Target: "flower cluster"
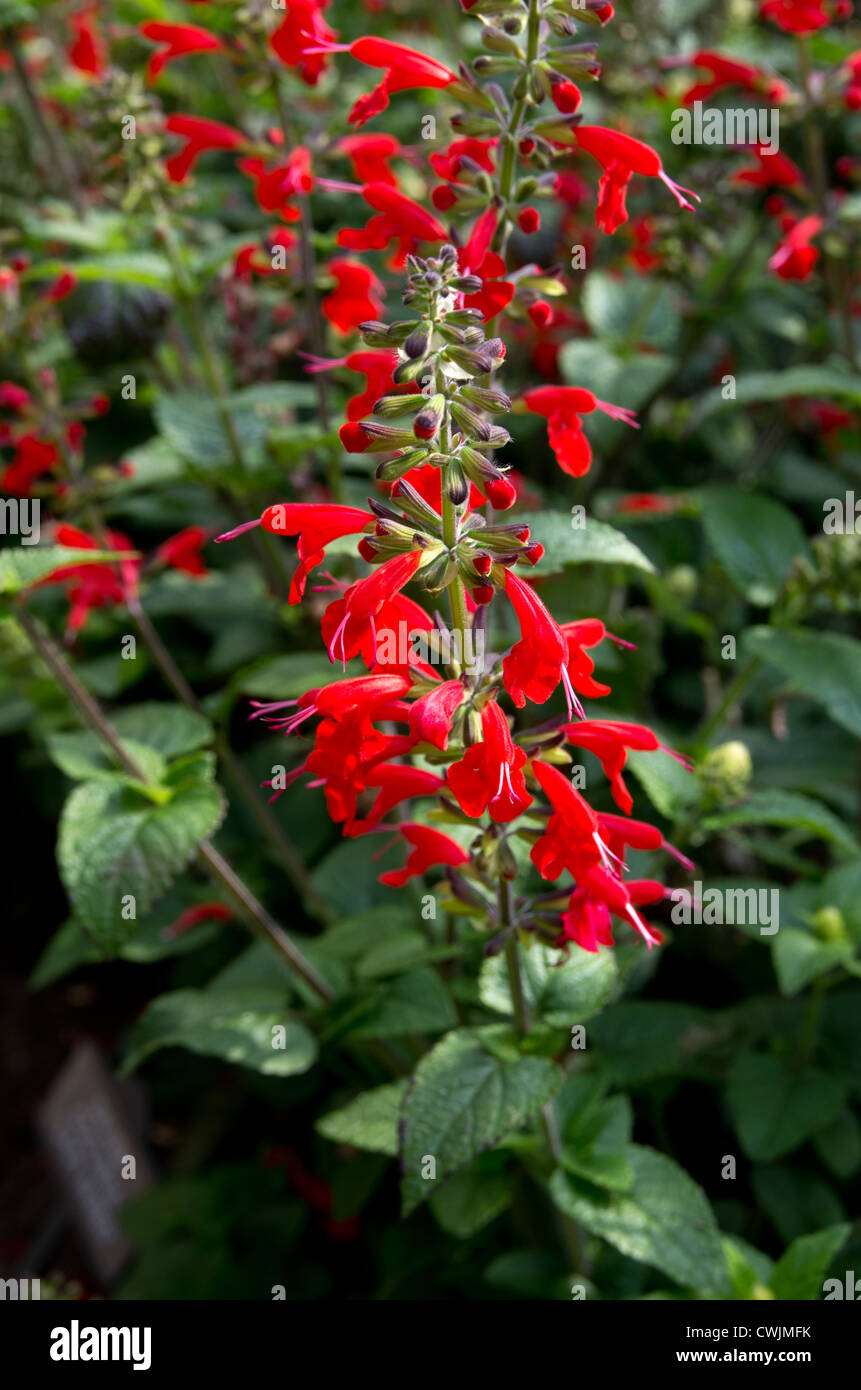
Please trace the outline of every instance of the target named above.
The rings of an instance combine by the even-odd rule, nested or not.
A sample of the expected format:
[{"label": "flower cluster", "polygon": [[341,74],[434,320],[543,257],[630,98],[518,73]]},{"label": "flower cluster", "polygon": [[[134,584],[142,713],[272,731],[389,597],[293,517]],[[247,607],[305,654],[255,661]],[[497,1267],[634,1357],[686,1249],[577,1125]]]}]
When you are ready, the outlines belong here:
[{"label": "flower cluster", "polygon": [[[632,927],[650,947],[662,937],[639,910],[665,896],[662,884],[625,876],[628,851],[669,849],[657,827],[629,818],[633,803],[623,775],[629,751],[656,751],[663,745],[643,725],[588,718],[581,702],[611,693],[594,675],[593,649],[612,636],[599,619],[588,617],[560,625],[518,569],[535,567],[544,554],[523,523],[500,523],[486,507],[504,511],[515,501],[515,491],[495,455],[510,439],[498,420],[512,404],[494,380],[506,354],[501,339],[486,336],[482,312],[467,302],[485,290],[479,275],[463,268],[455,246],[446,243],[435,258],[409,257],[405,303],[414,316],[389,325],[374,320],[361,325],[366,346],[380,351],[388,387],[361,419],[348,419],[339,432],[348,451],[380,453],[376,477],[389,488],[387,500],[369,499],[368,510],[326,503],[282,503],[219,538],[227,541],[257,525],[275,535],[298,537],[298,561],[290,599],[300,603],[310,572],[324,561],[327,546],[346,535],[358,536],[357,555],[371,566],[370,573],[339,589],[322,614],[321,636],[333,665],[359,660],[367,670],[311,690],[297,700],[256,705],[253,715],[292,736],[314,724],[313,745],[299,766],[273,786],[275,797],[304,774],[324,790],[330,814],[349,838],[392,829],[411,847],[405,868],[381,875],[393,887],[434,867],[444,867],[454,896],[495,922],[495,888],[516,875],[515,838],[528,841],[537,874],[553,883],[569,874],[574,883],[548,895],[516,897],[514,926],[563,945],[576,943],[590,952],[612,943],[612,918]],[[554,442],[573,472],[588,468],[579,415],[597,408],[623,415],[584,391],[540,388],[526,395],[528,408],[548,417]],[[621,815],[595,812],[568,775],[572,748],[587,750],[601,764]],[[490,608],[497,597],[509,602],[521,636],[500,653],[485,652]],[[547,703],[559,690],[568,710],[536,726],[518,727],[503,705],[507,698],[517,710]],[[452,630],[427,606],[403,592],[413,583],[428,597],[448,591]],[[419,799],[432,803],[422,820],[391,821],[391,812]],[[438,826],[469,825],[474,833],[468,847]],[[391,635],[407,630],[413,640],[402,649]]]}]

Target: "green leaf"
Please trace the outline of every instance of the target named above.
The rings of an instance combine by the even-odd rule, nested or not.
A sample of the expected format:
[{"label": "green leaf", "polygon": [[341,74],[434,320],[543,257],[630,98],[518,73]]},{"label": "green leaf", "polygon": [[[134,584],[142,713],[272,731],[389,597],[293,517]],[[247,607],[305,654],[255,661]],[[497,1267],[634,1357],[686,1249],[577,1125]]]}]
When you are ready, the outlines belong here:
[{"label": "green leaf", "polygon": [[[567,960],[557,951],[542,945],[534,945],[528,950],[518,946],[524,992],[529,1010],[552,1025],[566,1028],[585,1021],[599,1010],[618,986],[618,974],[613,951],[587,952],[576,946],[572,947]],[[487,958],[482,965],[479,980],[479,995],[486,1007],[497,1012],[514,1015],[505,958],[502,954]]]},{"label": "green leaf", "polygon": [[[446,1178],[465,1166],[481,1151],[495,1145],[508,1131],[520,1128],[551,1097],[561,1081],[561,1072],[550,1060],[523,1056],[507,1062],[490,1053],[482,1043],[483,1029],[459,1029],[448,1034],[419,1062],[404,1101],[401,1122],[401,1147],[403,1212],[408,1215]],[[421,1176],[431,1158],[434,1162],[434,1176]]]},{"label": "green leaf", "polygon": [[361,1015],[348,1029],[349,1038],[381,1038],[413,1033],[441,1033],[457,1024],[457,1017],[444,983],[432,968],[423,967],[411,970],[385,984],[366,987],[355,995]]},{"label": "green leaf", "polygon": [[825,708],[833,720],[857,737],[861,737],[861,642],[842,634],[760,626],[749,629],[744,638],[745,648],[781,672],[791,683],[792,687]]},{"label": "green leaf", "polygon": [[853,1176],[861,1167],[861,1125],[854,1111],[847,1106],[832,1124],[821,1130],[814,1136],[813,1143],[823,1163],[838,1178],[845,1179]]},{"label": "green leaf", "polygon": [[64,882],[78,917],[104,953],[114,952],[134,931],[134,918],[127,920],[127,898],[133,896],[135,915],[146,914],[164,893],[198,847],[218,827],[225,810],[222,794],[216,786],[192,779],[190,769],[187,782],[177,789],[168,803],[144,806],[139,797],[117,790],[111,784],[86,782],[75,789],[65,804],[61,819],[58,858]]},{"label": "green leaf", "polygon": [[581,301],[582,312],[596,336],[631,345],[647,344],[664,349],[672,348],[678,336],[681,322],[672,291],[667,284],[636,275],[613,275],[594,269],[586,278]]},{"label": "green leaf", "polygon": [[587,517],[583,526],[574,527],[575,518],[559,511],[543,511],[518,516],[518,521],[529,527],[531,540],[545,546],[545,555],[535,568],[537,574],[555,573],[570,564],[585,564],[590,563],[626,565],[654,573],[654,566],[637,546],[621,532],[606,524]]},{"label": "green leaf", "polygon": [[746,825],[766,825],[808,830],[812,836],[826,839],[845,852],[854,855],[858,854],[859,846],[854,836],[836,815],[816,800],[798,793],[792,793],[779,790],[762,790],[751,793],[742,804],[733,810],[705,818],[701,824],[702,830],[711,831]]},{"label": "green leaf", "polygon": [[46,546],[24,546],[0,550],[0,594],[14,594],[39,581],[58,570],[72,565],[77,566],[121,560],[127,561],[134,552],[120,552],[82,549],[60,545]]},{"label": "green leaf", "polygon": [[340,673],[340,668],[334,668],[324,653],[310,652],[296,652],[271,657],[257,663],[235,677],[232,684],[247,696],[265,700],[294,699],[324,683],[331,684],[334,672]]},{"label": "green leaf", "polygon": [[507,1209],[511,1203],[513,1183],[511,1171],[486,1168],[487,1161],[495,1162],[496,1155],[480,1156],[467,1170],[457,1173],[432,1194],[429,1203],[433,1214],[439,1225],[444,1231],[458,1239],[469,1239]]},{"label": "green leaf", "polygon": [[733,1298],[740,1300],[750,1300],[755,1284],[768,1287],[773,1264],[771,1259],[739,1238],[723,1236],[722,1242]]},{"label": "green leaf", "polygon": [[122,738],[131,739],[161,753],[165,757],[170,759],[195,751],[211,742],[213,735],[212,727],[204,716],[179,704],[151,701],[120,710],[111,715],[111,724]]},{"label": "green leaf", "polygon": [[[79,282],[104,281],[116,283],[136,284],[171,292],[174,284],[174,278],[170,263],[166,258],[151,252],[124,252],[120,253],[106,253],[92,259],[83,258],[73,262],[74,275]],[[29,270],[24,272],[22,278],[26,280],[38,280],[53,279],[69,269],[69,263],[63,260],[40,260]]]},{"label": "green leaf", "polygon": [[[589,389],[600,399],[635,410],[661,388],[670,377],[675,367],[675,359],[672,355],[656,351],[617,355],[604,344],[588,339],[573,339],[562,345],[559,356],[560,371],[566,383]],[[588,416],[587,432],[597,439],[623,437],[629,427],[612,421],[596,412]]]},{"label": "green leaf", "polygon": [[128,1075],[148,1056],[162,1047],[178,1046],[199,1054],[217,1057],[268,1075],[287,1076],[304,1072],[313,1064],[317,1051],[315,1039],[300,1023],[287,1019],[283,1010],[263,1010],[253,1004],[246,992],[238,991],[234,994],[183,989],[159,997],[150,1004],[131,1030],[121,1074]]},{"label": "green leaf", "polygon": [[730,487],[710,487],[699,490],[705,533],[734,586],[752,603],[763,606],[774,603],[794,559],[807,552],[807,542],[799,521],[789,509],[770,498]]},{"label": "green leaf", "polygon": [[800,1071],[784,1066],[772,1056],[749,1051],[739,1055],[732,1065],[728,1079],[727,1098],[734,1125],[745,1153],[754,1162],[768,1162],[789,1153],[818,1131],[833,1123],[845,1103],[845,1089],[839,1081],[821,1070],[809,1068]]},{"label": "green leaf", "polygon": [[351,1145],[363,1150],[395,1157],[398,1152],[398,1120],[401,1103],[408,1084],[406,1080],[400,1080],[360,1094],[346,1105],[318,1119],[315,1125],[317,1132],[334,1143]]},{"label": "green leaf", "polygon": [[799,1237],[793,1242],[775,1266],[769,1282],[770,1287],[779,1300],[818,1300],[822,1292],[823,1280],[832,1261],[848,1239],[851,1229],[849,1223],[841,1223],[815,1233]]},{"label": "green leaf", "polygon": [[788,997],[795,995],[814,979],[853,957],[854,949],[853,944],[827,943],[808,932],[796,929],[786,928],[779,931],[772,943],[772,953],[781,993]]},{"label": "green leaf", "polygon": [[697,423],[722,409],[783,400],[795,397],[816,397],[841,398],[856,404],[861,404],[861,377],[824,366],[809,365],[783,368],[779,371],[745,373],[737,378],[735,400],[723,399],[722,387],[717,387],[703,395],[695,405],[695,416]]},{"label": "green leaf", "polygon": [[659,813],[672,821],[678,819],[682,812],[698,800],[700,792],[696,777],[662,748],[651,752],[630,750],[625,767],[632,772]]},{"label": "green leaf", "polygon": [[626,1152],[633,1170],[633,1183],[629,1193],[600,1193],[557,1169],[550,1181],[550,1193],[562,1212],[631,1258],[653,1266],[685,1288],[719,1294],[728,1291],[728,1274],[714,1216],[704,1192],[679,1165],[655,1150],[632,1144]]},{"label": "green leaf", "polygon": [[784,1242],[789,1243],[800,1235],[812,1233],[826,1226],[837,1224],[846,1218],[845,1209],[833,1189],[811,1171],[800,1171],[786,1164],[776,1164],[771,1166],[754,1170],[751,1179],[757,1203],[765,1212]]},{"label": "green leaf", "polygon": [[[51,734],[46,741],[49,755],[58,768],[68,777],[74,780],[106,779],[115,782],[129,782],[128,775],[119,766],[115,757],[95,735],[87,731]],[[166,775],[167,764],[160,753],[134,740],[122,739],[121,743],[124,751],[140,770],[144,780],[160,785]]]}]

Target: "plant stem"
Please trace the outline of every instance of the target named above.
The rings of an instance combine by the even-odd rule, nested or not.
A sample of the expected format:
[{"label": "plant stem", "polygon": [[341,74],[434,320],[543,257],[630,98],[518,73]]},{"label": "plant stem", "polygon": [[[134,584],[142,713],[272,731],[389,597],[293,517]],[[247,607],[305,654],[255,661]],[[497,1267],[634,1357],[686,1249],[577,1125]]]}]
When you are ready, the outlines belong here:
[{"label": "plant stem", "polygon": [[[198,847],[198,856],[211,875],[239,905],[242,916],[251,930],[270,944],[321,1000],[329,1003],[336,997],[333,989],[308,960],[282,927],[270,915],[228,862],[210,842],[206,841]],[[84,722],[113,754],[122,768],[137,781],[146,784],[149,780],[126,751],[99,705],[79,681],[58,648],[20,602],[16,607],[15,617],[37,655],[41,658]]]},{"label": "plant stem", "polygon": [[726,689],[718,707],[699,729],[697,736],[698,741],[707,742],[711,735],[721,726],[730,710],[742,697],[758,670],[762,659],[754,655],[736,675]]},{"label": "plant stem", "polygon": [[87,210],[79,189],[77,174],[60,139],[39,102],[38,95],[30,79],[25,60],[15,37],[7,30],[6,39],[17,79],[34,124],[38,130],[46,147],[50,162],[63,188],[64,193],[82,221],[86,218]]}]

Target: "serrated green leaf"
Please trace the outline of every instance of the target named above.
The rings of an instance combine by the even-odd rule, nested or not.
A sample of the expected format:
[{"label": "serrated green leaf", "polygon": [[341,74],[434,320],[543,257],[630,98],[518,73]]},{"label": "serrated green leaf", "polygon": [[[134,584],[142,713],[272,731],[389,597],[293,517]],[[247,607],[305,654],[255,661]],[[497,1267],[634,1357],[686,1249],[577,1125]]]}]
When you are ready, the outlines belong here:
[{"label": "serrated green leaf", "polygon": [[582,527],[572,525],[575,518],[561,511],[544,511],[518,516],[518,521],[529,527],[531,541],[541,543],[545,548],[545,554],[534,569],[536,573],[554,573],[571,564],[617,564],[630,566],[653,573],[655,568],[640,549],[621,532],[606,524],[587,517]]},{"label": "serrated green leaf", "polygon": [[[507,1063],[490,1053],[482,1043],[482,1029],[461,1029],[450,1033],[420,1060],[404,1100],[401,1119],[402,1206],[405,1216],[427,1198],[444,1179],[467,1165],[479,1152],[492,1146],[509,1131],[520,1128],[551,1096],[561,1082],[561,1071],[546,1058],[523,1057]],[[434,1160],[434,1176],[421,1176],[428,1159]]]},{"label": "serrated green leaf", "polygon": [[264,1010],[254,1006],[246,992],[238,990],[234,994],[183,989],[159,997],[150,1004],[131,1030],[120,1074],[128,1075],[149,1055],[162,1047],[179,1046],[203,1055],[218,1057],[268,1075],[287,1076],[304,1072],[313,1064],[317,1053],[316,1041],[304,1026],[286,1017],[283,1010]]},{"label": "serrated green leaf", "polygon": [[822,1291],[823,1280],[833,1259],[848,1239],[851,1229],[849,1223],[841,1223],[824,1230],[797,1238],[790,1246],[774,1267],[768,1284],[779,1300],[818,1300]]},{"label": "serrated green leaf", "polygon": [[714,1216],[704,1192],[676,1162],[651,1149],[632,1144],[627,1153],[634,1173],[630,1192],[602,1194],[557,1169],[550,1181],[550,1192],[560,1210],[631,1258],[653,1266],[685,1288],[719,1294],[728,1291],[728,1275]]},{"label": "serrated green leaf", "polygon": [[346,1105],[320,1118],[315,1125],[317,1132],[334,1143],[349,1144],[361,1149],[394,1157],[398,1152],[398,1120],[401,1103],[408,1083],[405,1079],[360,1094]]},{"label": "serrated green leaf", "polygon": [[[566,960],[559,952],[541,945],[533,945],[529,951],[518,945],[522,982],[529,1011],[551,1024],[565,1028],[583,1022],[597,1012],[614,992],[619,981],[613,952],[605,949],[592,954],[573,945]],[[505,958],[498,954],[484,961],[479,978],[479,994],[486,1007],[501,1013],[514,1014]]]}]

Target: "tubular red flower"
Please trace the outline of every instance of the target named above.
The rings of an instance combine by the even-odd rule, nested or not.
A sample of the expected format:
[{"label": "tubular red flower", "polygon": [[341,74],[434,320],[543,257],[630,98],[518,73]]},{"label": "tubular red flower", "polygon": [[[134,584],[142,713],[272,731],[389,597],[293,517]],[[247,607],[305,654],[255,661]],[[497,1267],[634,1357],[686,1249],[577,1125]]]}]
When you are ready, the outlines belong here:
[{"label": "tubular red flower", "polygon": [[517,616],[522,636],[503,660],[503,683],[517,708],[523,708],[527,700],[540,704],[549,699],[563,678],[568,658],[567,643],[561,630],[533,589],[510,570],[505,571],[505,588]]},{"label": "tubular red flower", "polygon": [[108,52],[107,45],[97,24],[98,5],[87,4],[68,18],[76,36],[66,52],[69,62],[78,70],[92,77],[101,77],[107,68],[108,60]]},{"label": "tubular red flower", "polygon": [[338,142],[338,150],[349,158],[356,180],[363,184],[381,183],[397,187],[397,180],[389,165],[389,160],[401,152],[400,142],[393,136],[385,133],[357,134],[344,137]]},{"label": "tubular red flower", "polygon": [[568,741],[596,754],[611,785],[611,791],[616,804],[628,815],[634,803],[621,775],[627,759],[627,750],[648,751],[663,750],[687,767],[687,760],[681,755],[661,744],[654,733],[644,726],[624,722],[584,720],[564,727]]},{"label": "tubular red flower", "polygon": [[797,280],[802,281],[808,278],[819,258],[819,250],[810,244],[813,237],[821,231],[824,221],[819,217],[814,215],[795,222],[768,262],[769,269],[784,280]]},{"label": "tubular red flower", "polygon": [[450,837],[433,828],[415,823],[405,822],[398,827],[399,832],[413,848],[407,859],[406,866],[402,869],[386,871],[379,876],[379,881],[389,886],[401,887],[411,878],[424,874],[429,868],[444,865],[459,867],[469,862],[469,854]]},{"label": "tubular red flower", "polygon": [[385,69],[385,76],[372,92],[362,97],[355,103],[348,116],[349,124],[362,125],[388,107],[390,93],[404,90],[428,88],[440,89],[457,80],[456,75],[436,60],[408,47],[383,38],[366,36],[346,45],[324,43],[307,51],[327,53],[347,52],[367,66]]},{"label": "tubular red flower", "polygon": [[326,268],[328,273],[335,279],[336,288],[321,300],[321,311],[339,333],[348,335],[362,323],[376,318],[381,311],[384,294],[382,284],[373,272],[360,262],[344,258],[336,258],[329,262]]},{"label": "tubular red flower", "polygon": [[432,772],[406,765],[396,764],[382,764],[375,767],[366,777],[365,784],[368,789],[378,789],[378,793],[370,813],[363,819],[350,821],[345,828],[345,834],[350,837],[363,835],[374,829],[394,807],[406,800],[418,796],[434,795],[446,786],[443,779]]},{"label": "tubular red flower", "polygon": [[533,799],[526,789],[523,768],[527,758],[525,752],[514,745],[505,715],[494,699],[483,708],[481,715],[483,741],[469,747],[461,760],[451,765],[447,771],[447,783],[465,814],[477,818],[487,810],[493,822],[504,823],[513,820],[532,804]]},{"label": "tubular red flower", "polygon": [[681,207],[693,210],[685,194],[699,201],[698,195],[674,183],[665,172],[660,157],[652,147],[632,137],[603,127],[582,125],[573,128],[572,133],[578,145],[599,160],[605,173],[600,181],[596,225],[610,235],[629,218],[624,200],[630,178],[635,174],[658,178],[668,187]]},{"label": "tubular red flower", "polygon": [[343,228],[337,234],[337,243],[349,250],[381,250],[387,248],[393,239],[432,243],[446,240],[446,230],[432,214],[388,184],[366,184],[362,188],[362,197],[376,212],[363,229]]},{"label": "tubular red flower", "polygon": [[587,389],[567,386],[546,386],[531,389],[524,394],[524,401],[530,411],[548,420],[548,440],[563,471],[574,477],[583,476],[589,469],[592,459],[591,447],[582,426],[581,416],[598,409],[613,419],[621,421],[634,428],[639,428],[633,411],[599,400]]},{"label": "tubular red flower", "polygon": [[696,101],[704,101],[728,87],[737,86],[745,90],[763,94],[769,102],[780,103],[789,94],[787,85],[753,64],[741,62],[710,50],[699,50],[684,61],[711,74],[710,80],[697,82],[682,95],[681,100],[684,105],[691,105]]},{"label": "tubular red flower", "polygon": [[184,138],[186,143],[183,149],[167,160],[165,166],[171,181],[178,183],[184,181],[196,160],[201,154],[210,150],[235,148],[243,143],[244,138],[242,134],[226,124],[185,114],[173,114],[165,121],[165,130]]},{"label": "tubular red flower", "polygon": [[376,660],[376,642],[375,619],[380,613],[384,604],[402,589],[415,574],[422,561],[422,551],[412,550],[383,563],[372,574],[349,587],[343,597],[331,603],[324,614],[321,629],[332,663],[340,659],[343,663],[360,653],[364,644],[370,638]]},{"label": "tubular red flower", "polygon": [[298,552],[299,566],[291,582],[289,600],[291,604],[299,603],[304,595],[308,573],[323,561],[326,545],[346,535],[357,534],[376,519],[372,513],[355,508],[329,504],[305,503],[272,504],[259,519],[247,522],[215,538],[218,543],[229,540],[259,525],[276,536],[299,535]]},{"label": "tubular red flower", "polygon": [[310,86],[315,86],[328,65],[326,50],[319,47],[337,39],[337,32],[329,27],[322,15],[328,0],[282,0],[287,14],[268,40],[272,50],[285,66],[296,71],[303,82]]},{"label": "tubular red flower", "polygon": [[195,25],[168,23],[157,21],[148,21],[140,26],[140,32],[146,38],[162,46],[151,56],[147,65],[147,81],[153,84],[166,64],[185,55],[208,51],[216,51],[223,47],[221,40],[207,30]]},{"label": "tubular red flower", "polygon": [[183,529],[162,543],[155,552],[155,559],[166,565],[194,576],[200,577],[208,575],[208,571],[200,551],[210,535],[206,527],[193,525]]},{"label": "tubular red flower", "polygon": [[464,689],[461,680],[450,680],[441,683],[415,701],[410,707],[409,720],[411,733],[414,741],[428,743],[442,751],[446,750],[454,714],[464,700]]}]

